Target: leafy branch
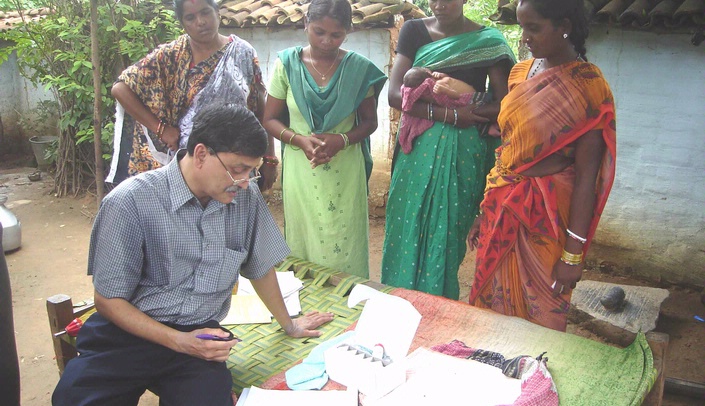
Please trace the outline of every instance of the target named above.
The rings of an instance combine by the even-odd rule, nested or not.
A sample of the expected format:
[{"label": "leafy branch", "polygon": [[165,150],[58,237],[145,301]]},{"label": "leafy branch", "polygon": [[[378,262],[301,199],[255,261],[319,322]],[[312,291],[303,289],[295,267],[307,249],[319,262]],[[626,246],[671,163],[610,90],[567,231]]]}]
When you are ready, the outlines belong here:
[{"label": "leafy branch", "polygon": [[[85,0],[57,0],[51,1],[1,0],[0,8],[10,3],[21,14],[27,5],[48,7],[51,11],[45,18],[35,21],[23,18],[23,23],[18,27],[0,34],[0,38],[8,41],[14,45],[0,49],[0,63],[7,60],[11,52],[16,52],[20,73],[34,84],[43,86],[52,92],[58,104],[60,140],[56,160],[55,193],[60,196],[71,194],[75,195],[89,187],[94,175],[93,128],[93,113],[94,95],[91,58],[90,17],[89,1]],[[100,0],[98,10],[98,36],[101,64],[100,68],[102,85],[100,93],[102,100],[102,144],[103,158],[107,159],[111,150],[114,106],[114,100],[109,94],[110,88],[117,75],[128,65],[142,57],[159,44],[174,39],[181,31],[170,10],[166,9],[161,0]]]}]

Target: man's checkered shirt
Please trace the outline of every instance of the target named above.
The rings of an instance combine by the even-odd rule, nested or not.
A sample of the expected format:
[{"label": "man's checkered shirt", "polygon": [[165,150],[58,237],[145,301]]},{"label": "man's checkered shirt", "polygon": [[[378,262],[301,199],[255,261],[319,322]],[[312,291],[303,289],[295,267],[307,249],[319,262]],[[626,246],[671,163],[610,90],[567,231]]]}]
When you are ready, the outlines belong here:
[{"label": "man's checkered shirt", "polygon": [[93,275],[96,292],[108,298],[123,298],[157,321],[185,325],[196,325],[211,320],[223,320],[229,308],[231,293],[239,273],[250,279],[260,279],[276,264],[289,254],[289,250],[256,185],[252,183],[248,189],[239,191],[232,203],[226,205],[211,199],[204,210],[184,181],[177,160],[184,154],[181,150],[176,159],[165,167],[138,175],[121,183],[103,200],[92,231],[87,272]]}]

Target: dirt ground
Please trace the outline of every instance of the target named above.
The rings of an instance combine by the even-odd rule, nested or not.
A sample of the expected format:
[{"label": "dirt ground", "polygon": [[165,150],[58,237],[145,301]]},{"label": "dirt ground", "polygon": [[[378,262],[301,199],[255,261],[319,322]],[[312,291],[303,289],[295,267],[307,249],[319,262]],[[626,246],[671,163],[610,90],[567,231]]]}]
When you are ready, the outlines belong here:
[{"label": "dirt ground", "polygon": [[[57,198],[51,194],[53,180],[44,172],[41,181],[29,182],[27,175],[36,169],[27,167],[9,167],[6,161],[0,171],[0,194],[8,194],[8,206],[22,222],[22,248],[6,255],[9,268],[13,295],[13,309],[21,372],[21,390],[22,404],[26,406],[50,404],[50,397],[59,377],[54,357],[45,305],[47,297],[60,293],[68,294],[76,301],[92,298],[91,280],[86,274],[86,260],[91,224],[96,211],[95,197]],[[695,315],[705,316],[705,309],[700,302],[699,292],[676,286],[661,286],[669,289],[670,296],[663,305],[657,329],[670,335],[670,343],[667,356],[667,376],[697,382],[705,382],[705,324],[694,320]],[[384,230],[384,219],[379,205],[385,194],[384,174],[376,173],[376,177],[383,180],[371,184],[383,185],[371,190],[370,247],[371,279],[379,281],[379,268]],[[474,256],[468,255],[460,270],[462,296],[466,298],[472,279]],[[649,285],[642,281],[588,270],[585,277],[619,283]],[[678,405],[703,404],[703,400],[697,400],[666,394],[664,405]],[[283,217],[277,191],[269,195],[270,207],[280,225]],[[597,336],[576,326],[570,325],[569,332],[600,340]],[[147,394],[139,404],[150,406],[158,403],[154,396]]]}]

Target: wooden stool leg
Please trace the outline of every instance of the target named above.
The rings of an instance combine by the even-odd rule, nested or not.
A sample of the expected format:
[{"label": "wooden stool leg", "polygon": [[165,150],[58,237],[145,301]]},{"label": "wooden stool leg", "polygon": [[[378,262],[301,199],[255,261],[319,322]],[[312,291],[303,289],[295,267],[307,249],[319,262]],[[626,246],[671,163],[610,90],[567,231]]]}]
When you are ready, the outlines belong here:
[{"label": "wooden stool leg", "polygon": [[77,356],[77,352],[73,346],[54,334],[64,331],[65,328],[74,318],[72,302],[70,297],[62,294],[52,296],[47,299],[47,311],[55,354],[60,376],[63,372],[67,362]]}]

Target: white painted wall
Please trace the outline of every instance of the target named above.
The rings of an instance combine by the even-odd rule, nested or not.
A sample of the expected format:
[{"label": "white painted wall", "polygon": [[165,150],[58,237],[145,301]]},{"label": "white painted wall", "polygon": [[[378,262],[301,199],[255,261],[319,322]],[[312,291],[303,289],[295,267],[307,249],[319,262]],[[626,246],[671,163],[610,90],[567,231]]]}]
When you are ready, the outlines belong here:
[{"label": "white painted wall", "polygon": [[597,245],[591,254],[622,267],[631,267],[637,275],[674,282],[705,285],[705,46],[690,45],[690,35],[659,35],[652,33],[593,27],[587,44],[588,58],[600,67],[612,88],[617,108],[617,166],[616,179],[596,236]]},{"label": "white painted wall", "polygon": [[18,114],[16,111],[17,92],[16,88],[19,83],[19,77],[17,69],[16,55],[13,53],[8,60],[0,65],[0,118],[2,121],[2,139],[0,139],[0,148],[4,149],[10,147],[5,144],[6,141],[19,135],[19,130],[17,126]]},{"label": "white painted wall", "polygon": [[[53,100],[53,94],[42,87],[37,87],[20,75],[18,67],[16,54],[12,53],[8,60],[0,64],[0,115],[3,127],[3,137],[0,141],[0,153],[5,149],[15,152],[19,150],[28,150],[29,144],[27,140],[30,136],[39,135],[57,135],[55,134],[32,134],[21,131],[18,121],[21,117],[27,118],[31,117],[32,111],[41,100]],[[39,127],[55,127],[54,123],[43,123]],[[17,146],[18,143],[25,144]]]},{"label": "white painted wall", "polygon": [[[221,28],[221,33],[227,35],[232,33],[249,42],[257,51],[265,83],[268,87],[270,76],[277,58],[277,52],[292,46],[306,46],[308,43],[303,29],[285,29],[278,31],[271,31],[262,27],[237,29]],[[389,75],[390,53],[390,32],[384,29],[372,29],[350,33],[342,47],[356,52],[368,58],[380,68],[385,74]],[[378,107],[378,116],[379,122],[377,131],[371,135],[371,145],[373,158],[376,163],[386,163],[388,154],[389,121],[389,107],[387,99],[387,82],[379,98]],[[278,141],[276,141],[276,151],[279,151]]]}]

